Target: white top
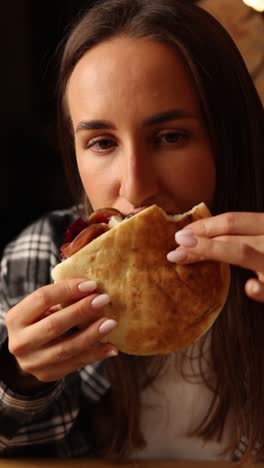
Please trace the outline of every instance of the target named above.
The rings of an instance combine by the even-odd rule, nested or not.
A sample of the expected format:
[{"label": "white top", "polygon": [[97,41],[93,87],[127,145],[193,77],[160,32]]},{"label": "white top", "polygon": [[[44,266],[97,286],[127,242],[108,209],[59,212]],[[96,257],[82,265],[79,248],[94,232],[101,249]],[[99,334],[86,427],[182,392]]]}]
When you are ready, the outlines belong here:
[{"label": "white top", "polygon": [[[143,450],[134,451],[132,459],[168,459],[219,460],[231,460],[231,454],[223,456],[220,451],[226,447],[232,425],[229,417],[225,429],[221,443],[214,441],[204,442],[201,438],[188,436],[188,432],[196,427],[205,415],[208,409],[212,396],[211,392],[202,381],[201,377],[193,376],[198,370],[197,360],[191,362],[188,358],[184,361],[184,373],[188,372],[188,381],[182,377],[179,371],[179,353],[169,355],[164,369],[152,385],[143,390],[142,395],[143,410],[141,420],[141,426],[147,445]],[[187,350],[188,355],[197,349],[197,343]],[[208,368],[208,363],[204,362],[203,369]]]}]

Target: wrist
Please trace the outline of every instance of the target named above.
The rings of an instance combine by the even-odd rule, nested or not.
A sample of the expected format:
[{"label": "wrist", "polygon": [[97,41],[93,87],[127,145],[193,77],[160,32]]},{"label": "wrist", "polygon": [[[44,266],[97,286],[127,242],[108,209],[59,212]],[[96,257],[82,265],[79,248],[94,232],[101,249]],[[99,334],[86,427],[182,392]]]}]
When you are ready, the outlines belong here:
[{"label": "wrist", "polygon": [[54,387],[54,382],[48,383],[42,382],[32,375],[23,371],[19,365],[14,355],[9,352],[8,345],[8,338],[2,348],[0,353],[1,369],[0,374],[0,378],[5,384],[11,390],[15,393],[28,396],[39,392],[44,391],[50,387]]}]

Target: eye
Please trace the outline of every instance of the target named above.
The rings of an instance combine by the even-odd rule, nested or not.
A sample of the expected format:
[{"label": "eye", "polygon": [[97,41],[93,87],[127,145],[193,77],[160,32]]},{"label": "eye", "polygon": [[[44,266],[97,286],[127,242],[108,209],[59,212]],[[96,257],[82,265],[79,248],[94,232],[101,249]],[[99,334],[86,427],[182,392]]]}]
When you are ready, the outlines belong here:
[{"label": "eye", "polygon": [[117,146],[117,143],[112,139],[108,137],[101,137],[99,138],[95,138],[89,141],[87,145],[86,144],[86,149],[91,149],[96,152],[106,152],[110,150],[114,147]]},{"label": "eye", "polygon": [[180,144],[184,142],[188,137],[188,135],[186,132],[180,131],[165,131],[167,132],[160,133],[157,138],[157,141],[163,144]]}]

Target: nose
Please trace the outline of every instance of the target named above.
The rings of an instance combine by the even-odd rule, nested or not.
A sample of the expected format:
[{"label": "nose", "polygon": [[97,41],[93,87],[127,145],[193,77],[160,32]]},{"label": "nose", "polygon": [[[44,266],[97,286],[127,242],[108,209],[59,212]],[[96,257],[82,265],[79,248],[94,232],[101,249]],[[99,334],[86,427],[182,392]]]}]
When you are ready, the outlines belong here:
[{"label": "nose", "polygon": [[156,202],[158,191],[158,179],[154,164],[150,154],[147,154],[141,149],[132,148],[123,155],[121,164],[120,185],[119,195],[135,207],[143,206]]}]

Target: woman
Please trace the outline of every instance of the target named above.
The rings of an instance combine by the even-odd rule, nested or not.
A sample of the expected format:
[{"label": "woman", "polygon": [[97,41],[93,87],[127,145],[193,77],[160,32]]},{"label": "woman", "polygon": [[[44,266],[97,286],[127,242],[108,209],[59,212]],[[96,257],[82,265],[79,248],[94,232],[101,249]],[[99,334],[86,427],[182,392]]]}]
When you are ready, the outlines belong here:
[{"label": "woman", "polygon": [[[201,201],[205,201],[215,216],[203,222],[194,223],[177,235],[178,250],[168,253],[168,262],[189,262],[211,258],[233,264],[231,288],[227,304],[209,333],[185,352],[165,357],[148,358],[125,356],[109,344],[99,344],[99,340],[118,324],[103,317],[103,306],[111,300],[107,294],[99,294],[93,281],[76,280],[51,285],[50,270],[59,260],[59,250],[65,230],[77,215],[76,209],[52,213],[28,228],[6,249],[2,262],[2,301],[3,335],[5,314],[8,338],[2,345],[2,414],[7,423],[2,430],[1,444],[3,455],[54,455],[62,457],[83,455],[134,458],[238,459],[256,455],[260,459],[264,451],[264,408],[262,402],[264,387],[264,353],[262,344],[263,314],[264,231],[263,162],[263,113],[260,101],[240,55],[228,35],[210,15],[196,7],[172,0],[104,0],[85,14],[68,37],[61,62],[59,89],[59,119],[63,152],[70,181],[78,190],[77,203],[84,197],[83,210],[112,206],[125,213],[156,203],[169,212],[185,211]],[[81,331],[73,335],[66,332],[79,324]]]}]

